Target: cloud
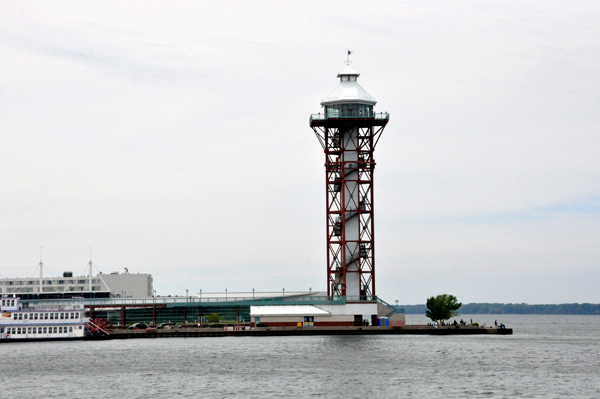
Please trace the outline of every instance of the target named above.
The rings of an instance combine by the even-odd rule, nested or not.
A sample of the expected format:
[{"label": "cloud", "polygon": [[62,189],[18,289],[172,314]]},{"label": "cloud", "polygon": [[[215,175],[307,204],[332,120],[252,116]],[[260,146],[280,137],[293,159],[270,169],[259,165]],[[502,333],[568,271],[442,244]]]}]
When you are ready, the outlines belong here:
[{"label": "cloud", "polygon": [[4,275],[23,275],[38,263],[38,248],[42,246],[55,273],[85,267],[89,244],[106,272],[123,267],[153,274],[160,293],[182,294],[184,286],[208,281],[215,287],[246,290],[248,285],[325,290],[324,155],[308,125],[309,114],[321,111],[319,103],[337,84],[336,77],[349,47],[363,87],[378,100],[377,109],[392,115],[376,151],[377,171],[375,179],[378,295],[405,303],[422,303],[424,297],[451,289],[463,301],[555,302],[557,291],[565,301],[600,302],[598,292],[584,276],[598,272],[600,174],[599,95],[598,5],[594,3],[508,4],[501,2],[425,3],[413,1],[365,9],[363,2],[349,2],[346,7],[313,2],[299,4],[182,2],[175,4],[160,2],[97,3],[65,2],[23,4],[11,1],[0,4],[0,77],[0,213],[0,269]]}]

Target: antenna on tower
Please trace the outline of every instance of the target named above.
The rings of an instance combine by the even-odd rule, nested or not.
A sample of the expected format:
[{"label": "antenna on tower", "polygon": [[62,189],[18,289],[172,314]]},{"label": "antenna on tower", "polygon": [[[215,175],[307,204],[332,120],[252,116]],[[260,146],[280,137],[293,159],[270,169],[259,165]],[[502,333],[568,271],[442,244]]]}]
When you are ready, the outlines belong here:
[{"label": "antenna on tower", "polygon": [[354,51],[347,50],[347,60],[344,62],[348,65],[352,64],[351,63],[351,61],[349,57],[353,52]]},{"label": "antenna on tower", "polygon": [[43,270],[42,251],[42,247],[40,247],[40,254],[39,273],[40,273],[39,278],[39,293],[41,294],[43,291]]},{"label": "antenna on tower", "polygon": [[89,270],[89,288],[90,296],[92,291],[93,286],[93,282],[92,277],[93,270],[92,255],[92,250],[90,245],[90,260],[88,264]]}]

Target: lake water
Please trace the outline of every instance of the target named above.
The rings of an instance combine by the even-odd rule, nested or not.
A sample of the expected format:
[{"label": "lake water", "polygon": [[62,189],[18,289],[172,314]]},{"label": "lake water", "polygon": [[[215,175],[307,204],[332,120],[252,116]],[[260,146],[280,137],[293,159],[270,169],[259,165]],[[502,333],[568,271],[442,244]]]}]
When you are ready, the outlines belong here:
[{"label": "lake water", "polygon": [[[462,315],[463,319],[493,324],[496,319],[515,329],[513,336],[372,336],[201,338],[148,339],[99,342],[55,342],[0,345],[2,385],[0,398],[177,398],[181,397],[208,398],[238,397],[243,398],[369,398],[432,398],[600,398],[600,316],[478,315]],[[424,324],[428,320],[421,316],[407,315],[408,324]]]}]

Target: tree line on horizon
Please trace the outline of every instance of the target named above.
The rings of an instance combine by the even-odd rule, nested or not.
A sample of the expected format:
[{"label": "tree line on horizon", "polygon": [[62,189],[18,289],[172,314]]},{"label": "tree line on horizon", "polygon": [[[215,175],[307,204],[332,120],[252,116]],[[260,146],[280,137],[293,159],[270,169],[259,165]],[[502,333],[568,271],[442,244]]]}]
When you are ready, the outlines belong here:
[{"label": "tree line on horizon", "polygon": [[[529,314],[552,315],[600,315],[600,304],[581,303],[557,304],[529,304],[523,303],[519,304],[489,303],[471,303],[469,304],[463,304],[460,308],[460,313],[465,314]],[[406,314],[425,314],[427,310],[427,305],[423,304],[417,305],[402,305],[398,307],[405,309]]]}]

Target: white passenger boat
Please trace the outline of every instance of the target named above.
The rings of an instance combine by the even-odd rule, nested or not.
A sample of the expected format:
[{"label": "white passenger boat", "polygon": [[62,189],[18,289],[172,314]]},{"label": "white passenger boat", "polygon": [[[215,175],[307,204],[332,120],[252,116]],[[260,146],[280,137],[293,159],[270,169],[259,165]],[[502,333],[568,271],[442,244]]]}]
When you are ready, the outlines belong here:
[{"label": "white passenger boat", "polygon": [[28,303],[22,304],[19,297],[14,296],[2,296],[0,300],[0,342],[6,342],[10,340],[33,340],[37,341],[44,340],[83,339],[86,334],[88,319],[85,315],[85,310],[82,302],[75,300],[68,303],[56,302],[52,304],[32,304]]}]

